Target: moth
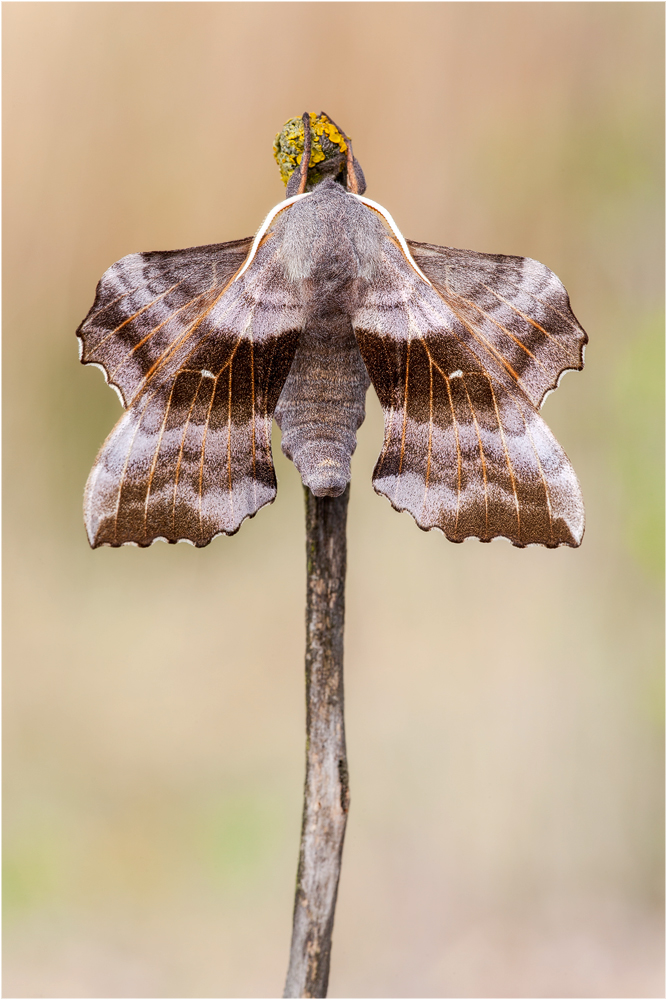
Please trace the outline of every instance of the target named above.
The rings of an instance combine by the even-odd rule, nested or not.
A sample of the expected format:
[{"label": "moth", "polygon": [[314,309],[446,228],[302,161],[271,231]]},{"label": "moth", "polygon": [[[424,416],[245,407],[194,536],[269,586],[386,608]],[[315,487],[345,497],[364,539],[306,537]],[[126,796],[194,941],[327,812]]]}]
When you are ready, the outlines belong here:
[{"label": "moth", "polygon": [[287,198],[271,210],[254,237],[180,250],[129,254],[111,266],[101,278],[93,307],[78,329],[82,363],[99,365],[127,408],[97,456],[85,489],[85,522],[91,546],[187,541],[203,547],[219,534],[230,535],[277,495],[271,448],[272,418],[282,430],[282,448],[315,496],[340,496],[350,479],[350,463],[371,382],[384,411],[384,441],[373,475],[373,487],[399,511],[407,510],[422,530],[440,529],[449,540],[508,538],[514,545],[579,546],[584,530],[584,507],[574,468],[537,411],[566,370],[581,370],[587,335],[575,319],[563,284],[546,266],[528,258],[474,252],[405,240],[387,210],[364,196],[366,183],[348,137],[325,115],[306,114],[284,126],[281,167],[287,179]]}]

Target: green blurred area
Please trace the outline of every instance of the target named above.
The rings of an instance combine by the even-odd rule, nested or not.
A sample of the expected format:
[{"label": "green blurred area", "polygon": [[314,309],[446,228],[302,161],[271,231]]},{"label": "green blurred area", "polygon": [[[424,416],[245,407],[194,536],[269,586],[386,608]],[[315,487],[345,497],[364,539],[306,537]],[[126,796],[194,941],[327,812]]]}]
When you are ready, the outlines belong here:
[{"label": "green blurred area", "polygon": [[656,313],[629,318],[633,331],[632,340],[615,361],[610,406],[614,432],[613,447],[609,448],[622,486],[621,509],[624,540],[637,563],[658,581],[662,581],[664,570],[664,480],[659,459],[664,450],[664,427],[658,418],[664,405],[664,374],[665,368],[664,313]]},{"label": "green blurred area", "polygon": [[125,253],[217,242],[250,235],[284,192],[270,146],[284,120],[324,107],[351,136],[372,197],[388,208],[407,238],[540,259],[561,277],[590,339],[584,373],[567,375],[543,412],[578,473],[587,507],[587,531],[580,550],[516,550],[501,542],[455,546],[394,512],[369,483],[382,438],[381,412],[372,391],[353,464],[346,633],[346,704],[352,799],[334,939],[331,996],[661,996],[663,985],[664,7],[656,3],[193,4],[159,3],[3,4],[4,127],[5,995],[20,997],[276,996],[282,989],[290,933],[303,778],[303,611],[305,566],[301,485],[273,430],[279,498],[237,533],[198,552],[187,546],[89,551],[81,520],[81,492],[98,448],[120,414],[120,404],[97,370],[77,365],[75,332],[104,269]]}]

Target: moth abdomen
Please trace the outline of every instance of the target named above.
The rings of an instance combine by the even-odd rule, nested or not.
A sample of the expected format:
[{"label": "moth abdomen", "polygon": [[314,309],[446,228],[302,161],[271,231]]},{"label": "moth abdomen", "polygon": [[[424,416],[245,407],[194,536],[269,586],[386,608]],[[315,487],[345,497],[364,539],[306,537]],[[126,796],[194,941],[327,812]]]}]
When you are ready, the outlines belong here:
[{"label": "moth abdomen", "polygon": [[282,432],[282,451],[295,463],[304,483],[315,496],[337,496],[342,494],[350,479],[350,461],[356,447],[356,433],[365,416],[365,396],[370,382],[350,325],[344,337],[323,338],[319,330],[304,330],[288,377],[276,407],[275,416]]}]

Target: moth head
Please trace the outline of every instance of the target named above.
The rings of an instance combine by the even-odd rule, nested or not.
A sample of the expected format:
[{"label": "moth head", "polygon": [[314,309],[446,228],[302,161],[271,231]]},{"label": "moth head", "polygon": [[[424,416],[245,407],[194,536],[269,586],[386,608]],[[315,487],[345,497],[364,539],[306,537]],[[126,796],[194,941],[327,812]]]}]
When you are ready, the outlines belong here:
[{"label": "moth head", "polygon": [[358,161],[354,158],[349,137],[323,112],[318,115],[312,112],[306,112],[299,118],[290,119],[276,136],[274,143],[274,155],[286,187],[286,197],[310,191],[325,178],[331,178],[354,193],[363,194],[366,187],[364,176]]}]

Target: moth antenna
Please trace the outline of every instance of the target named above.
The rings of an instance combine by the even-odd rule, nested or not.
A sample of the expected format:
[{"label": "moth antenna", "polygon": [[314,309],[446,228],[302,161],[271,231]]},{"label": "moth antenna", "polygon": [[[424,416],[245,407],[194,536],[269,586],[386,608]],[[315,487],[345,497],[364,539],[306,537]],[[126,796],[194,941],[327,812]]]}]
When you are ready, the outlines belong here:
[{"label": "moth antenna", "polygon": [[347,186],[349,191],[355,194],[359,194],[359,187],[355,169],[354,168],[354,158],[351,141],[347,135],[326,112],[320,111],[320,117],[325,116],[343,137],[346,143],[347,171]]},{"label": "moth antenna", "polygon": [[311,139],[310,116],[308,112],[305,112],[302,117],[304,128],[304,148],[300,168],[300,182],[297,194],[303,194],[306,190],[308,168],[311,154]]}]

